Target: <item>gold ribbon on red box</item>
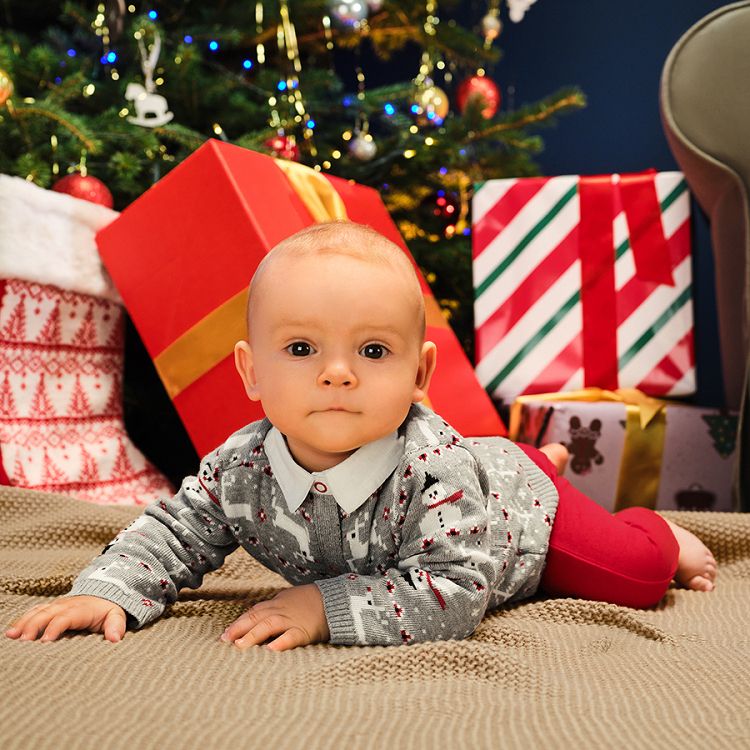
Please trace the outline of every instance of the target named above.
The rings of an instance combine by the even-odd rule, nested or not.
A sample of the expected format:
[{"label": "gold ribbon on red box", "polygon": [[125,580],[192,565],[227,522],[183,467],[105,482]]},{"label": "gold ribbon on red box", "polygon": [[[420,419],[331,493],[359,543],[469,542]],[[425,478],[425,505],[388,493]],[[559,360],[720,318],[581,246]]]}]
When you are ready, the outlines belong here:
[{"label": "gold ribbon on red box", "polygon": [[594,402],[605,401],[623,403],[626,407],[626,431],[614,506],[615,511],[628,507],[637,506],[655,508],[658,495],[666,428],[666,412],[667,402],[650,397],[637,389],[625,388],[610,390],[592,387],[575,391],[519,396],[511,406],[509,433],[511,439],[517,439],[521,428],[523,408],[525,404],[540,401],[550,402],[561,401]]}]

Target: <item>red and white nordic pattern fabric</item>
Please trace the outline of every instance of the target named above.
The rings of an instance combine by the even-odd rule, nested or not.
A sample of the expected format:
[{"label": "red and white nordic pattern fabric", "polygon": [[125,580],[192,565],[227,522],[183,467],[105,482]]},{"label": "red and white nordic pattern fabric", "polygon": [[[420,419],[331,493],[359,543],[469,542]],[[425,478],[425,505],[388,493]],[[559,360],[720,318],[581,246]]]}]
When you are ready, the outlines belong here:
[{"label": "red and white nordic pattern fabric", "polygon": [[[605,388],[636,387],[653,396],[689,395],[695,390],[689,197],[684,177],[678,172],[650,174],[654,210],[659,205],[661,227],[657,227],[665,257],[649,269],[655,259],[634,254],[630,236],[635,232],[642,237],[642,205],[624,211],[622,190],[612,188],[606,205],[586,230],[582,230],[582,186],[588,180],[618,185],[619,175],[584,179],[577,176],[492,180],[481,185],[473,200],[473,271],[475,295],[476,371],[481,384],[496,398],[509,401],[521,394],[553,392],[596,386]],[[600,271],[586,261],[592,225],[610,236],[609,270]]]},{"label": "red and white nordic pattern fabric", "polygon": [[169,483],[131,443],[122,421],[123,310],[116,302],[47,285],[16,279],[0,279],[0,482],[11,485],[66,494],[99,504],[144,504],[173,492]]}]

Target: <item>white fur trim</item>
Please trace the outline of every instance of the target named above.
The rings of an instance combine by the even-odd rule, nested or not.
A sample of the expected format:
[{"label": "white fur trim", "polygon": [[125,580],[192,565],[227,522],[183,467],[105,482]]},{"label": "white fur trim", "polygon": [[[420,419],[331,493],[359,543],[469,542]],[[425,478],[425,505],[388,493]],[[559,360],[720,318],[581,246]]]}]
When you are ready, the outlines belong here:
[{"label": "white fur trim", "polygon": [[121,299],[100,259],[95,241],[95,233],[118,217],[118,213],[102,206],[64,194],[44,189],[21,178],[0,175],[0,277],[19,279],[56,286],[60,288],[107,299],[122,304]]}]

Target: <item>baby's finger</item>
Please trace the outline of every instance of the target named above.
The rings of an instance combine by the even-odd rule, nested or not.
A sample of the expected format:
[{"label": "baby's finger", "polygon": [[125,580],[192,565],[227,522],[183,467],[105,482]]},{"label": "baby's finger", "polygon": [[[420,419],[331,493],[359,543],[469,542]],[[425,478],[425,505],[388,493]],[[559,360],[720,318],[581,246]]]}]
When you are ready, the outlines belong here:
[{"label": "baby's finger", "polygon": [[71,614],[66,613],[54,616],[46,627],[41,638],[41,642],[48,642],[56,640],[62,633],[71,628],[72,620]]},{"label": "baby's finger", "polygon": [[259,616],[251,611],[245,613],[227,627],[222,635],[220,639],[227,642],[233,642],[244,635],[257,625]]},{"label": "baby's finger", "polygon": [[258,622],[246,635],[235,641],[235,646],[243,650],[252,646],[261,644],[271,637],[282,633],[290,626],[287,620],[276,615],[271,615]]},{"label": "baby's finger", "polygon": [[126,630],[126,617],[124,612],[119,608],[114,608],[108,612],[105,618],[103,627],[105,639],[111,642],[116,643],[122,639]]},{"label": "baby's finger", "polygon": [[48,603],[42,603],[31,608],[25,612],[6,629],[6,635],[12,638],[16,638],[19,636],[30,619],[43,609],[49,606]]},{"label": "baby's finger", "polygon": [[269,643],[267,647],[271,650],[276,651],[280,651],[289,650],[297,647],[309,645],[310,640],[306,633],[299,627],[292,627],[281,635]]},{"label": "baby's finger", "polygon": [[45,608],[37,612],[27,619],[20,630],[19,637],[20,640],[36,640],[56,614],[49,608]]}]

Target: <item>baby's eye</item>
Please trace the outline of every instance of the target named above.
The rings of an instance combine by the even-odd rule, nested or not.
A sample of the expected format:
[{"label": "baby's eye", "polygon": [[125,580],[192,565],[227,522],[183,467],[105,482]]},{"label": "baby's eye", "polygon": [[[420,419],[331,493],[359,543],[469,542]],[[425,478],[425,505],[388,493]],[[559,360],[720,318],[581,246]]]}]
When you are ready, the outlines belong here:
[{"label": "baby's eye", "polygon": [[294,356],[299,357],[304,357],[310,355],[312,352],[312,347],[308,343],[302,342],[294,342],[287,347],[287,351]]},{"label": "baby's eye", "polygon": [[388,351],[383,345],[377,344],[368,344],[361,349],[360,352],[364,357],[374,359],[380,359],[385,357]]}]

